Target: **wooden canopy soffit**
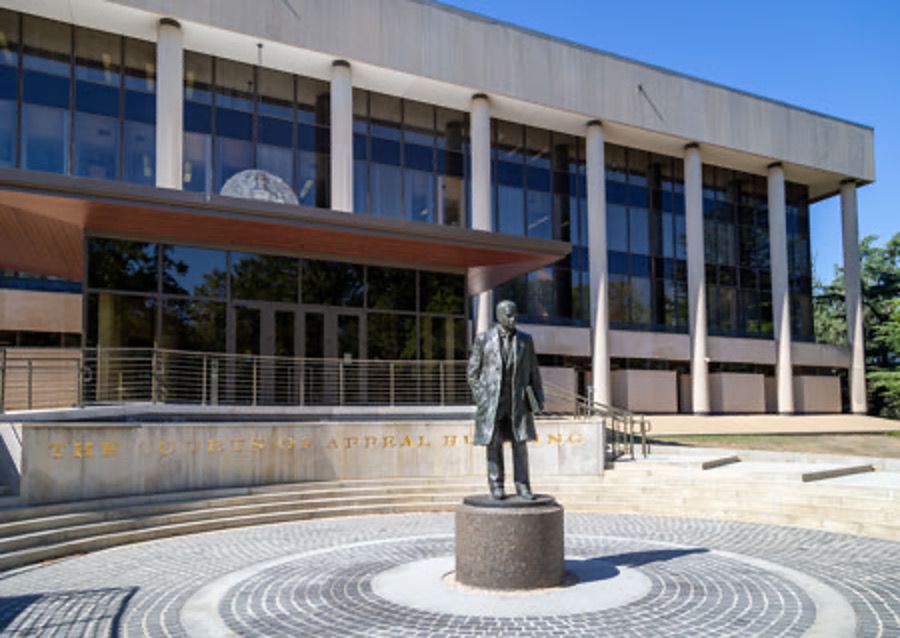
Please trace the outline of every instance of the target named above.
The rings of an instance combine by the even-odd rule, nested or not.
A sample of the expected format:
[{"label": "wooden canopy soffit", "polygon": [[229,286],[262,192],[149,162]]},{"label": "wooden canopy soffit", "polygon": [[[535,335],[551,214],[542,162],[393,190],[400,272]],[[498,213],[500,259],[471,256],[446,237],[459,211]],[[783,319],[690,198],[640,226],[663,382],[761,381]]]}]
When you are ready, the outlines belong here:
[{"label": "wooden canopy soffit", "polygon": [[362,263],[421,268],[467,273],[468,294],[474,295],[562,259],[572,250],[568,243],[438,225],[224,197],[63,176],[25,173],[17,170],[0,170],[0,267],[81,280],[83,269],[83,236],[94,235],[326,258]]}]

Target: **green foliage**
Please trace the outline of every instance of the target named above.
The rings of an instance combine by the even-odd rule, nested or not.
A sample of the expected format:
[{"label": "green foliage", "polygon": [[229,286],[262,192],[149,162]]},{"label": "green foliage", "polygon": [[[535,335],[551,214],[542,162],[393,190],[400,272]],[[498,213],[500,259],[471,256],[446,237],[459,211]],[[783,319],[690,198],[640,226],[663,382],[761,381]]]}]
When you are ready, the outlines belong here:
[{"label": "green foliage", "polygon": [[[864,309],[864,322],[869,410],[871,414],[900,419],[900,233],[896,233],[883,247],[876,246],[877,237],[869,236],[863,239],[860,245],[861,273]],[[847,343],[844,298],[843,268],[836,268],[834,280],[827,284],[815,280],[814,313],[817,339],[821,342]]]}]

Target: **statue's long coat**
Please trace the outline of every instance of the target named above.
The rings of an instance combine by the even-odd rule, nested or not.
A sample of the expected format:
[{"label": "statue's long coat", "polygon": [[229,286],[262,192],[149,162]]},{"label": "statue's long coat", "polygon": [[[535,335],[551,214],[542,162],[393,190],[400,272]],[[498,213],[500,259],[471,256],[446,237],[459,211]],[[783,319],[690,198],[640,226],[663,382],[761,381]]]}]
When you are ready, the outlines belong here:
[{"label": "statue's long coat", "polygon": [[[488,445],[493,437],[500,395],[503,367],[500,328],[496,325],[477,336],[467,367],[467,378],[477,407],[474,443],[478,445]],[[524,389],[530,385],[540,406],[544,403],[542,383],[532,338],[526,333],[517,330],[514,337],[512,351],[515,356],[513,364],[512,405],[512,432],[516,442],[535,441],[536,435],[532,414]]]}]

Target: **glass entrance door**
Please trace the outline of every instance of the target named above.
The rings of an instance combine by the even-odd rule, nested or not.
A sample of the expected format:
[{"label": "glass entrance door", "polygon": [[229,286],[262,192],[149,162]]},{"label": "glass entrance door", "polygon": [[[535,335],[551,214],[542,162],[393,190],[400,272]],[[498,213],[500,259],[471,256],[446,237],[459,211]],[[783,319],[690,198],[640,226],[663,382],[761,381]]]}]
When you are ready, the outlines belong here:
[{"label": "glass entrance door", "polygon": [[266,405],[277,404],[289,404],[297,402],[299,393],[297,366],[293,359],[296,355],[296,330],[297,314],[295,310],[274,304],[242,304],[234,304],[230,313],[229,330],[229,351],[237,356],[231,362],[229,376],[233,381],[230,393],[235,402]]},{"label": "glass entrance door", "polygon": [[304,313],[304,343],[305,371],[303,384],[305,401],[311,404],[335,405],[359,403],[364,400],[362,393],[364,379],[360,374],[358,360],[365,357],[364,313],[331,308],[307,309]]}]

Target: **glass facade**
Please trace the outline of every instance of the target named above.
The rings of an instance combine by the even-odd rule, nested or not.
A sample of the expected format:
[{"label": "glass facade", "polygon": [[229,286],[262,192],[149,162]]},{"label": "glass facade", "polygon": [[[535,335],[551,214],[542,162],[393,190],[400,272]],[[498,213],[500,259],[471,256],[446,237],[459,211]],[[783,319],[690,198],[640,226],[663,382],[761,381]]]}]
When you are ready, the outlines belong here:
[{"label": "glass facade", "polygon": [[155,44],[0,10],[0,166],[153,185],[155,180]]},{"label": "glass facade", "polygon": [[767,181],[765,177],[707,165],[703,167],[703,194],[708,322],[709,334],[723,336],[771,338],[773,333]]},{"label": "glass facade", "polygon": [[[328,357],[328,338],[349,344],[335,351],[354,353],[354,357],[388,360],[401,359],[449,360],[467,357],[465,279],[463,275],[332,262],[204,248],[98,238],[88,240],[86,345],[93,347],[161,347],[183,350]],[[276,323],[274,344],[283,343],[268,354],[259,345],[265,313],[269,312]],[[306,344],[296,348],[294,327],[302,317]],[[329,325],[334,334],[325,334]]]},{"label": "glass facade", "polygon": [[[713,335],[772,339],[773,330],[767,178],[713,166],[704,166],[703,173],[705,249],[709,332]],[[786,228],[788,251],[788,270],[791,306],[792,340],[814,341],[810,247],[808,188],[798,184],[786,183]]]},{"label": "glass facade", "polygon": [[809,212],[809,202],[808,187],[798,184],[786,183],[786,233],[788,253],[788,265],[792,340],[815,342],[815,336],[812,301],[812,269]]},{"label": "glass facade", "polygon": [[611,328],[649,331],[688,332],[686,241],[683,172],[683,163],[681,159],[608,144],[605,149],[610,320]]},{"label": "glass facade", "polygon": [[330,167],[329,84],[324,82],[187,51],[185,55],[184,153],[183,182],[185,190],[219,193],[229,178],[243,170],[260,169],[278,176],[293,189],[301,205],[328,209],[330,202],[329,181]]},{"label": "glass facade", "polygon": [[495,290],[496,299],[508,298],[515,301],[523,320],[530,322],[564,325],[588,325],[588,268],[586,223],[586,186],[584,168],[584,143],[582,138],[494,119],[492,147],[492,186],[494,225],[498,232],[571,242],[573,253],[555,264],[511,281]]},{"label": "glass facade", "polygon": [[378,216],[465,227],[468,213],[468,115],[462,112],[358,89],[353,90],[354,124],[354,211]]}]

